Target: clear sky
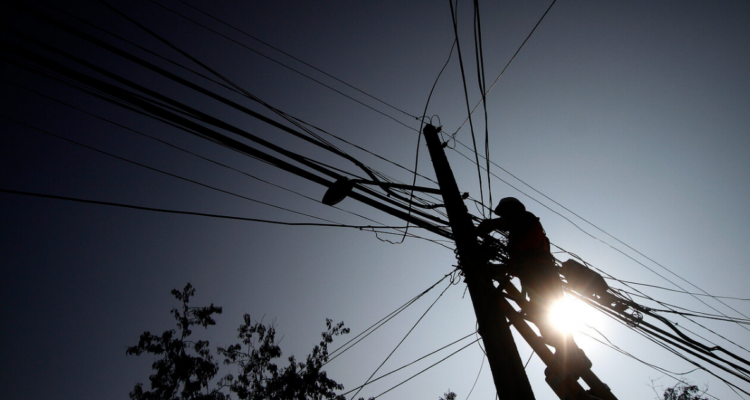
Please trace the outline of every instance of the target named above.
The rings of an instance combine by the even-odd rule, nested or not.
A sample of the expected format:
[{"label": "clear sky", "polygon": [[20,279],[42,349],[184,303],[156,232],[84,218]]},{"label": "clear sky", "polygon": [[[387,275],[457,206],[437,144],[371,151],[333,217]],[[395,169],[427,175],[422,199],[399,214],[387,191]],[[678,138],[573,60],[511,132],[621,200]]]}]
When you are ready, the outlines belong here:
[{"label": "clear sky", "polygon": [[[739,1],[585,1],[558,0],[487,97],[487,110],[493,201],[515,195],[540,218],[552,242],[619,279],[678,289],[650,269],[692,292],[747,298],[750,279],[746,250],[750,229],[750,4]],[[243,312],[277,325],[285,355],[305,356],[319,339],[326,318],[344,321],[354,336],[439,280],[456,264],[453,250],[414,237],[393,245],[378,239],[399,240],[399,236],[342,228],[281,226],[143,211],[0,193],[1,259],[0,380],[7,398],[125,399],[135,382],[147,382],[152,358],[124,356],[143,331],[159,332],[173,327],[168,311],[176,304],[168,293],[190,281],[197,289],[195,304],[213,303],[225,307],[216,327],[195,333],[216,345],[232,344]],[[393,106],[389,107],[174,0],[158,1],[379,111],[391,119],[150,2],[117,2],[117,7],[272,106],[412,170],[419,153],[418,172],[435,176],[423,140],[417,148],[419,122],[405,114],[420,115],[455,39],[448,2],[186,1]],[[348,225],[373,224],[350,211],[390,226],[403,222],[348,198],[335,209],[319,204],[325,188],[21,68],[2,46],[2,108],[0,122],[0,188],[161,208],[295,222],[321,221],[256,202],[260,201]],[[279,145],[360,176],[362,172],[350,162],[329,154],[20,12],[3,6],[2,24],[166,94]],[[600,314],[576,335],[597,373],[619,399],[650,399],[675,382],[662,373],[589,339],[584,334],[607,340],[641,360],[680,374],[696,367]],[[35,1],[28,4],[263,114],[272,115],[257,104],[81,22],[103,27],[164,57],[207,75],[211,74],[95,1],[56,2],[68,15]],[[549,1],[480,2],[484,66],[489,87],[548,8]],[[449,288],[380,372],[388,372],[474,331],[476,321],[463,283]],[[465,400],[479,374],[471,399],[495,397],[491,376],[480,347],[474,345],[382,397],[434,399],[450,388]],[[327,367],[329,376],[352,389],[366,380],[446,286],[443,282],[418,302]],[[463,144],[472,146],[461,73],[455,50],[433,93],[426,114]],[[666,316],[703,337],[748,359],[749,330],[727,322],[700,320],[713,333],[676,316]],[[473,4],[458,3],[458,26],[471,108],[480,98],[472,32]],[[459,144],[447,153],[461,189],[479,201],[480,189],[472,152]],[[7,117],[109,153],[256,200],[249,201],[137,166],[18,124]],[[329,137],[332,142],[366,164],[402,182],[411,182],[413,174]],[[111,120],[314,199],[304,197],[197,158],[70,107]],[[450,353],[445,352],[365,388],[359,396],[374,397]],[[690,310],[717,313],[691,296],[639,286],[649,296]],[[699,370],[684,376],[720,399],[741,398],[715,377]],[[544,365],[534,355],[526,369],[538,400],[557,398],[544,381]],[[484,154],[484,114],[481,106],[472,119],[480,153]],[[50,55],[3,29],[1,39]],[[726,304],[749,316],[748,301],[726,299]],[[709,297],[703,301],[733,317],[745,318]],[[524,362],[532,352],[519,336],[518,348]],[[483,196],[489,205],[487,177],[483,172]],[[482,216],[472,202],[466,202],[471,213]],[[731,380],[749,392],[750,384]],[[436,239],[418,228],[413,233]],[[418,185],[435,186],[421,177]]]}]

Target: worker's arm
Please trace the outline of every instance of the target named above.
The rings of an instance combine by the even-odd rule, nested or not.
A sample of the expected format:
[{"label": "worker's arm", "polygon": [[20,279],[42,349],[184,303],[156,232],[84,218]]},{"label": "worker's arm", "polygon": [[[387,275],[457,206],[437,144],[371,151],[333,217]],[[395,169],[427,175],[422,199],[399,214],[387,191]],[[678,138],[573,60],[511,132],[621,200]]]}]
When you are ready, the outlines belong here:
[{"label": "worker's arm", "polygon": [[496,230],[507,230],[507,221],[502,218],[497,218],[493,219],[488,219],[484,220],[476,227],[475,231],[477,236],[483,236],[491,233]]}]

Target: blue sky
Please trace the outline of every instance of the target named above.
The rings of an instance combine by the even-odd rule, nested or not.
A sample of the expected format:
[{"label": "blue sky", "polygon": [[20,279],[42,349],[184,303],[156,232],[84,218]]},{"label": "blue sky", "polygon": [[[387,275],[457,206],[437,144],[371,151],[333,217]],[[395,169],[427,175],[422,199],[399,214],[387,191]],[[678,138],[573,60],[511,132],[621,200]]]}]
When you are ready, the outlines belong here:
[{"label": "blue sky", "polygon": [[[505,196],[519,197],[541,220],[551,241],[619,279],[673,288],[646,266],[694,293],[699,287],[714,295],[748,297],[747,239],[749,232],[750,143],[749,6],[744,2],[638,1],[625,3],[563,0],[557,2],[487,97],[490,160],[596,226],[592,226],[494,166],[496,175],[534,198],[530,198],[496,178],[491,181],[493,201]],[[225,307],[217,326],[201,334],[217,346],[232,343],[243,312],[276,323],[286,355],[304,356],[315,344],[327,318],[345,321],[355,335],[449,273],[456,261],[451,250],[412,237],[397,246],[381,241],[371,232],[333,228],[279,226],[141,211],[1,194],[3,276],[0,286],[3,377],[9,398],[125,398],[135,382],[146,382],[152,358],[125,357],[125,347],[136,343],[140,332],[171,329],[168,311],[174,304],[168,291],[190,282],[197,288],[196,304],[214,303]],[[448,2],[221,2],[189,1],[193,4],[409,114],[420,115],[454,39]],[[324,188],[19,68],[3,58],[3,115],[122,157],[258,200],[338,222],[360,225],[371,222],[195,158],[26,90],[31,89],[316,199],[322,198]],[[274,57],[413,128],[406,127],[146,1],[117,4],[124,11],[268,103],[288,113],[411,169],[419,150],[418,172],[433,177],[432,167],[423,141],[417,149],[417,121],[195,12],[181,2],[162,2],[251,47]],[[155,207],[298,222],[314,220],[155,173],[2,119],[0,184],[2,188]],[[352,173],[356,167],[252,119],[16,12],[4,13],[2,22],[192,105],[273,142]],[[480,2],[485,72],[492,83],[550,4],[530,2]],[[463,283],[449,288],[381,372],[390,371],[473,331],[475,320]],[[349,388],[362,384],[445,287],[443,283],[386,326],[329,365],[329,375]],[[620,399],[656,397],[650,385],[673,385],[671,378],[580,335],[575,336],[594,364],[594,371]],[[450,388],[465,400],[482,365],[482,350],[475,345],[382,397],[435,398]],[[449,133],[456,132],[468,113],[455,52],[432,96],[427,113]],[[176,62],[200,68],[95,2],[61,2],[68,12],[122,35]],[[678,373],[695,368],[604,316],[589,322],[612,342],[640,359]],[[460,35],[471,107],[479,101],[471,28],[472,3],[459,3]],[[461,190],[480,198],[476,167],[456,151],[447,150]],[[412,174],[337,141],[341,148],[374,168],[406,183]],[[739,397],[716,378],[698,370],[685,376],[721,400]],[[688,309],[715,313],[690,296],[642,287],[644,293]],[[538,400],[556,398],[544,382],[543,364],[533,356],[527,370]],[[376,396],[441,357],[369,386],[359,396]],[[749,332],[729,323],[706,321],[705,326],[744,347]],[[391,226],[402,222],[348,198],[339,206]],[[492,398],[495,392],[486,362],[470,398]],[[674,321],[746,358],[749,353],[683,319]],[[189,77],[263,114],[259,106],[186,73]],[[477,141],[483,143],[484,120],[481,106],[473,116]],[[175,67],[124,44],[117,44],[169,69]],[[742,313],[750,312],[746,301],[724,300]],[[471,146],[468,123],[455,137]],[[733,317],[740,315],[712,300],[706,302]],[[525,362],[531,350],[519,339],[519,350]],[[622,245],[608,233],[657,262],[660,266]],[[617,247],[643,266],[590,235]],[[489,188],[483,173],[485,203]],[[460,144],[455,149],[473,158]]]}]

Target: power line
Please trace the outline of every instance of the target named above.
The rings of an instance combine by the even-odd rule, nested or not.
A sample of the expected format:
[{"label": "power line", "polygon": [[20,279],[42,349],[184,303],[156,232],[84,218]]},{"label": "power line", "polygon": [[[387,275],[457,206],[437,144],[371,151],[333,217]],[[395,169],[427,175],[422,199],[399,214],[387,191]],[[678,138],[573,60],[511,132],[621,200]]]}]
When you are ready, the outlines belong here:
[{"label": "power line", "polygon": [[[414,119],[419,119],[419,117],[415,116],[392,105],[356,87],[320,69],[266,42],[246,32],[199,8],[188,3],[183,0],[178,0],[182,3],[211,18],[225,25],[242,34],[267,46],[303,64],[339,82],[381,103]],[[158,4],[155,0],[150,0],[155,3]]]},{"label": "power line", "polygon": [[359,225],[349,225],[333,223],[329,224],[317,223],[297,223],[242,217],[196,212],[165,209],[149,207],[120,203],[93,200],[71,197],[23,191],[0,188],[0,192],[21,195],[45,198],[62,200],[93,204],[112,206],[133,209],[167,213],[189,215],[254,222],[291,226],[339,227],[343,228],[364,229],[387,229],[404,228],[402,227],[383,227]]},{"label": "power line", "polygon": [[[486,94],[487,94],[491,91],[515,58],[529,39],[539,25],[555,3],[557,0],[553,0],[550,5],[531,31],[526,38],[519,47],[509,61],[495,80]],[[471,121],[471,116],[477,108],[483,101],[484,97],[475,106],[470,112],[466,120],[462,123],[453,135],[459,131],[463,127],[467,121]]]},{"label": "power line", "polygon": [[[254,49],[213,29],[206,26],[178,12],[152,0],[153,3],[179,16],[204,28],[226,39],[231,41],[252,52],[290,70],[327,88],[380,114],[386,117],[411,130],[415,130],[416,129],[385,113],[370,106],[312,77],[297,70]],[[407,115],[411,116],[408,112]]]},{"label": "power line", "polygon": [[376,399],[389,392],[404,384],[414,378],[418,376],[437,365],[443,362],[449,358],[453,356],[466,349],[475,343],[476,343],[481,339],[476,339],[478,340],[473,341],[452,353],[442,359],[422,370],[387,390],[374,397]]},{"label": "power line", "polygon": [[[414,172],[412,186],[416,185],[418,166],[420,146],[424,122],[431,98],[435,88],[443,72],[449,63],[453,53],[453,50],[457,42],[455,39],[450,50],[448,58],[438,74],[433,84],[427,99],[421,120],[420,121],[420,126],[418,135],[418,139],[416,147]],[[414,190],[411,190],[409,196],[409,202],[411,206],[411,201],[414,196]],[[402,243],[406,236],[405,231],[404,235],[399,243]],[[411,208],[410,206],[409,212],[411,212]]]},{"label": "power line", "polygon": [[[328,186],[331,183],[320,181],[320,177],[314,177],[308,172],[236,141],[176,114],[174,110],[178,110],[190,116],[253,141],[317,171],[336,179],[341,178],[338,174],[312,163],[306,158],[275,145],[254,135],[175,100],[155,92],[133,82],[65,53],[61,54],[101,73],[157,99],[162,103],[156,102],[147,98],[94,78],[87,74],[80,73],[53,61],[35,54],[23,48],[7,43],[6,49],[33,62],[85,84],[96,88],[115,97],[117,101],[102,97],[119,105],[124,101],[161,118],[165,118],[179,125],[187,131],[234,149],[239,149],[246,154],[262,158],[276,166]],[[297,136],[301,134],[292,129],[265,118],[237,104],[216,95],[156,67],[151,66],[166,76],[209,96],[249,114],[253,117]],[[367,188],[358,187],[358,189],[382,201],[402,207],[404,206]],[[350,196],[382,210],[382,204],[373,202],[353,192]],[[441,220],[424,213],[413,211],[423,217],[437,222]],[[40,43],[51,51],[60,52],[55,49]],[[163,102],[175,109],[165,109]],[[408,220],[413,217],[399,213]],[[310,140],[303,135],[299,137]],[[97,41],[92,37],[87,39]],[[312,141],[315,145],[320,142]],[[143,60],[133,60],[138,62]]]},{"label": "power line", "polygon": [[137,166],[168,176],[204,187],[213,190],[260,204],[312,218],[332,223],[336,222],[304,213],[288,209],[280,206],[265,202],[235,193],[206,184],[175,174],[171,173],[131,160],[116,155],[81,143],[72,139],[67,138],[48,131],[0,114],[1,117],[27,127],[54,137],[82,147]]},{"label": "power line", "polygon": [[[319,200],[303,194],[291,189],[268,181],[246,172],[222,163],[203,156],[138,130],[133,129],[101,116],[94,114],[61,100],[49,96],[13,82],[0,78],[0,81],[13,85],[57,103],[76,110],[80,112],[134,133],[165,145],[182,152],[236,172],[266,184],[294,194],[309,200],[319,203]],[[381,225],[382,228],[387,226],[381,222],[354,212],[335,206],[331,207],[344,212]],[[439,242],[439,240],[429,239],[415,234],[407,233],[408,237],[429,241],[452,250],[449,246]],[[390,233],[373,231],[377,235]],[[161,121],[167,124],[174,125],[167,121]],[[394,229],[398,231],[403,229]],[[137,109],[132,111],[138,112]]]},{"label": "power line", "polygon": [[[708,331],[732,344],[745,351],[750,353],[750,350],[749,350],[733,341],[703,325],[693,320],[686,316],[681,316],[696,325]],[[609,274],[593,265],[585,261],[575,254],[567,251],[559,246],[552,243],[552,245],[560,249],[566,253],[570,255],[579,260],[586,265],[610,277],[611,279],[618,280]],[[657,303],[664,304],[627,284],[628,283],[622,283],[626,286],[639,293],[649,300],[653,301]],[[662,317],[662,322],[666,321]]]},{"label": "power line", "polygon": [[[605,343],[598,339],[592,336],[585,332],[579,332],[582,334],[601,344],[614,350],[659,372],[662,373],[679,382],[682,380],[672,375],[687,375],[701,368],[696,368],[692,370],[682,373],[675,372],[669,371],[665,369],[654,364],[649,363],[623,350],[617,346],[611,343],[601,332],[594,328],[587,325],[589,328],[593,329],[603,337],[609,343]],[[718,398],[712,395],[706,393],[704,394],[708,396],[717,400],[719,400]]]},{"label": "power line", "polygon": [[[122,13],[105,2],[101,2],[111,8],[121,16],[145,31],[156,38],[174,49],[212,73],[230,84],[233,88],[222,85],[243,95],[254,101],[258,102],[275,113],[297,126],[316,138],[328,148],[328,150],[333,150],[336,154],[344,157],[353,162],[369,174],[372,179],[376,181],[378,180],[371,172],[369,168],[363,166],[360,162],[336,148],[311,131],[299,124],[299,122],[306,123],[298,118],[292,117],[285,113],[269,105],[255,96],[254,96],[225,77],[160,36],[136,21]],[[164,71],[157,68],[152,65],[141,62],[131,56],[126,57],[160,73],[174,80],[174,76],[165,74]],[[392,191],[386,185],[381,187],[397,198],[411,203],[411,201],[401,197]],[[90,38],[79,32],[72,32],[101,46],[101,42],[91,40]],[[118,50],[114,50],[110,47],[102,46],[123,56],[126,56]],[[228,104],[239,109],[235,104]],[[240,110],[246,113],[247,110]]]},{"label": "power line", "polygon": [[[452,276],[453,272],[444,276],[425,290],[408,301],[398,308],[379,320],[363,331],[336,349],[329,353],[329,355],[333,355],[338,352],[334,357],[328,360],[324,365],[328,363],[357,344],[365,338],[388,322],[419,299],[436,287],[439,284],[447,278]],[[350,343],[356,341],[351,346],[347,347]],[[360,336],[364,336],[361,339],[357,340]]]},{"label": "power line", "polygon": [[750,301],[750,298],[743,298],[727,296],[716,296],[707,294],[688,292],[681,290],[677,290],[655,285],[648,284],[629,281],[621,280],[618,279],[617,281],[634,285],[641,286],[650,287],[662,290],[674,292],[696,296],[704,296],[717,298],[738,300],[743,301]]},{"label": "power line", "polygon": [[[685,355],[666,345],[664,342],[657,340],[648,333],[630,325],[628,321],[624,321],[609,312],[605,312],[605,314],[614,319],[621,324],[629,328],[642,336],[658,345],[668,351],[676,355],[691,364],[704,371],[705,371],[728,385],[730,388],[734,387],[746,393],[745,391],[713,372],[697,362],[689,359]],[[633,358],[654,368],[666,373],[666,370],[644,362],[634,357]]]},{"label": "power line", "polygon": [[487,95],[483,52],[479,4],[479,0],[474,0],[474,31],[475,53],[477,68],[477,75],[480,91],[482,96],[481,100],[483,105],[484,113],[485,141],[485,154],[487,174],[488,192],[490,207],[493,204],[490,171],[490,158],[489,141],[488,118],[488,114],[486,102],[486,93]]},{"label": "power line", "polygon": [[360,388],[352,397],[355,398],[361,389],[363,387],[368,384],[368,383],[382,366],[384,365],[412,332],[416,327],[432,308],[448,289],[454,285],[449,284],[438,296],[435,300],[420,317],[412,327],[395,347],[383,361],[375,370]]},{"label": "power line", "polygon": [[[642,262],[636,259],[622,250],[595,236],[582,228],[569,219],[540,201],[511,184],[494,173],[490,174],[507,185],[533,200],[545,208],[564,219],[588,236],[602,243],[625,256],[648,270],[663,279],[680,289],[685,293],[690,294],[687,290],[678,285],[671,280],[660,274]],[[648,257],[611,235],[607,234],[608,235],[645,258],[694,287],[702,291],[709,296],[746,318],[750,318],[744,314],[726,304],[711,294],[683,278],[661,264]],[[713,307],[696,296],[692,296],[697,300],[713,310],[728,318],[732,318]],[[474,163],[470,158],[454,148],[453,150],[471,162]],[[584,221],[600,230],[599,228],[584,219]],[[738,325],[744,329],[750,331],[746,326]],[[478,169],[483,167],[477,163]]]},{"label": "power line", "polygon": [[[171,107],[180,112],[258,143],[305,165],[336,179],[341,177],[329,170],[310,163],[307,159],[283,149],[220,120],[210,116],[184,104],[169,98],[101,68],[30,38],[26,39],[75,61],[104,75],[153,97],[166,104],[152,104],[153,101],[98,80],[70,69],[50,60],[31,53],[25,49],[10,45],[9,49],[20,55],[55,71],[64,73],[75,80],[96,87],[117,97],[116,104],[122,105],[123,100],[169,120],[180,118],[180,125],[191,125],[189,132],[199,130],[201,136],[209,136],[212,141],[226,144],[226,137],[219,138],[213,133],[182,118],[167,114],[161,107]],[[33,10],[29,10],[19,5],[23,9],[47,22],[128,59],[168,78],[221,102],[262,121],[351,160],[358,165],[358,161],[316,140],[311,139],[292,129],[260,115],[236,103],[224,98],[149,63],[102,42],[97,39]],[[358,189],[382,201],[405,208],[409,206],[397,202],[389,197],[383,196],[367,188],[357,186]],[[413,211],[423,217],[445,225],[446,222],[424,213]],[[411,212],[405,216],[409,220]],[[155,105],[161,108],[154,109]]]},{"label": "power line", "polygon": [[[712,353],[705,348],[700,348],[696,346],[697,342],[692,342],[679,338],[660,329],[642,320],[634,323],[618,313],[613,311],[591,300],[578,296],[588,304],[614,319],[615,319],[641,334],[670,351],[714,376],[744,392],[745,391],[730,382],[718,376],[717,374],[696,362],[688,359],[685,355],[670,347],[667,344],[671,345],[720,369],[736,377],[745,381],[750,382],[750,378],[744,373],[748,371],[727,360],[721,358]],[[733,371],[718,363],[717,360],[735,368],[738,372]]]},{"label": "power line", "polygon": [[481,168],[479,168],[479,155],[477,149],[473,125],[471,118],[471,112],[469,104],[469,99],[468,90],[466,84],[466,79],[460,45],[457,23],[457,5],[454,13],[453,1],[448,0],[451,12],[456,43],[456,47],[458,52],[459,62],[461,73],[465,96],[465,101],[468,114],[469,114],[468,118],[471,130],[471,134],[474,147],[474,151],[476,159],[477,168],[480,192],[480,198],[482,203],[484,203],[481,173]]},{"label": "power line", "polygon": [[[391,375],[412,365],[420,361],[445,349],[470,337],[476,333],[473,332],[455,341],[450,343],[419,358],[411,362],[371,380],[367,383],[357,387],[341,395],[345,396],[356,390],[360,389],[367,385],[371,384],[381,379]],[[477,343],[481,339],[477,339],[470,343],[469,344]]]},{"label": "power line", "polygon": [[158,53],[140,45],[128,39],[106,29],[96,25],[77,16],[71,14],[65,10],[47,2],[42,0],[36,0],[39,2],[53,9],[97,30],[115,38],[141,50],[151,55],[202,78],[223,87],[240,95],[244,95],[244,93],[236,88],[219,81],[164,56]]},{"label": "power line", "polygon": [[[486,352],[483,352],[483,355],[482,360],[480,364],[480,368],[477,374],[477,376],[474,382],[470,391],[465,400],[468,400],[473,392],[475,388],[482,371],[485,359],[486,359]],[[524,368],[525,370],[525,365]]]}]

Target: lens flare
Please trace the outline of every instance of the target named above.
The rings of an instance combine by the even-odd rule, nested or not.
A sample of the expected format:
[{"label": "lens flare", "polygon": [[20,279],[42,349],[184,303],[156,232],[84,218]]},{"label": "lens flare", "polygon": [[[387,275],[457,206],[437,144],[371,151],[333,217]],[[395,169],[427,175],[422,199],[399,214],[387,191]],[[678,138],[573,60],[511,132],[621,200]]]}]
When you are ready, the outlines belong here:
[{"label": "lens flare", "polygon": [[586,324],[591,322],[595,317],[592,309],[584,304],[579,300],[568,297],[564,297],[563,299],[554,304],[551,308],[549,317],[552,326],[564,333],[571,333],[579,330]]}]

